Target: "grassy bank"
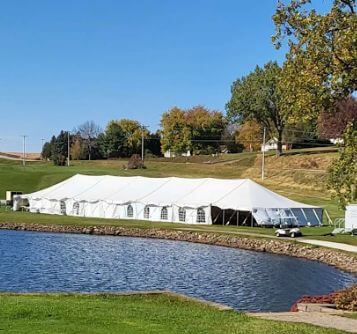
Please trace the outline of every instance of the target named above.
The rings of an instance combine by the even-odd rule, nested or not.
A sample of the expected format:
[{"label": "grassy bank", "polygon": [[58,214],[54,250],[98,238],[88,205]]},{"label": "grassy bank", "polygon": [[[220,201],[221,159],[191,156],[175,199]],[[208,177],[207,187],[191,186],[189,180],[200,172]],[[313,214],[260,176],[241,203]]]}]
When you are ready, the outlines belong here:
[{"label": "grassy bank", "polygon": [[[247,237],[254,237],[275,238],[275,229],[271,228],[250,227],[240,226],[204,225],[194,225],[173,223],[155,222],[139,220],[90,218],[42,214],[37,214],[26,212],[14,212],[0,207],[0,222],[53,225],[72,225],[85,227],[94,226],[109,226],[150,229],[151,228],[172,230],[176,230],[219,233],[224,234],[226,233],[240,235]],[[307,227],[301,228],[304,238],[315,239],[336,242],[344,243],[357,246],[357,238],[349,235],[342,235],[332,236],[328,235],[333,229],[333,227],[323,226],[325,227]],[[293,243],[295,239],[287,239]]]},{"label": "grassy bank", "polygon": [[232,311],[219,311],[211,306],[167,295],[139,295],[125,296],[103,295],[30,295],[0,294],[0,331],[7,333],[52,333],[124,333],[128,334],[139,333],[179,333],[205,334],[216,333],[227,334],[231,333],[252,334],[264,333],[285,334],[289,333],[310,334],[338,334],[344,332],[307,325],[263,320]]}]

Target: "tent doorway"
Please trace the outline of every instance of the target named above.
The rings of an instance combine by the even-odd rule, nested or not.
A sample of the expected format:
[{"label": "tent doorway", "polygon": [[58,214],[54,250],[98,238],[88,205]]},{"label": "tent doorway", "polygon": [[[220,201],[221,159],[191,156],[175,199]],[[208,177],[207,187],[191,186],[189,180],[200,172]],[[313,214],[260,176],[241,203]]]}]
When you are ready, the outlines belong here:
[{"label": "tent doorway", "polygon": [[222,209],[213,205],[211,208],[211,216],[213,224],[221,225],[242,226],[257,226],[256,222],[250,211],[240,211],[229,209]]}]

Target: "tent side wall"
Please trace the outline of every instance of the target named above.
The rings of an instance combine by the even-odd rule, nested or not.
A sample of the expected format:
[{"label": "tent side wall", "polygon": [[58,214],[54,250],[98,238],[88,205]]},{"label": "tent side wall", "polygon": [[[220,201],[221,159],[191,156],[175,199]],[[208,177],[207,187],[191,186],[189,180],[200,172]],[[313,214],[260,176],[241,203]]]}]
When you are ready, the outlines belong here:
[{"label": "tent side wall", "polygon": [[273,209],[257,208],[253,210],[253,215],[258,225],[265,226],[271,226],[283,224],[302,226],[317,226],[322,225],[323,220],[323,210],[320,208],[303,208],[281,209],[277,208]]},{"label": "tent side wall", "polygon": [[[83,201],[77,201],[73,199],[54,200],[46,199],[32,199],[30,196],[29,201],[30,212],[37,213],[64,215],[82,217],[104,218],[113,219],[133,219],[154,221],[169,222],[192,224],[212,224],[211,213],[211,206],[196,208],[172,206],[146,205],[138,202],[122,204],[108,203],[104,201],[89,202]],[[130,205],[132,210],[132,215],[128,214],[128,209]],[[14,210],[19,210],[18,205],[14,204]]]}]

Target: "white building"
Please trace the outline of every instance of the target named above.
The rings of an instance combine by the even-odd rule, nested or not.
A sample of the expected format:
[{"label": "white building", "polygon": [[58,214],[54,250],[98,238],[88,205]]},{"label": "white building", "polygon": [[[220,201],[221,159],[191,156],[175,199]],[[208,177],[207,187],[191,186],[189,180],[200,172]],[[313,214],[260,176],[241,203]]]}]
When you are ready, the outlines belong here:
[{"label": "white building", "polygon": [[357,204],[351,204],[346,207],[345,218],[345,228],[346,230],[350,230],[357,229]]},{"label": "white building", "polygon": [[191,156],[191,152],[189,149],[187,152],[179,153],[174,152],[170,149],[164,152],[164,157],[167,158],[173,158],[179,156],[189,157]]},{"label": "white building", "polygon": [[[261,145],[261,150],[262,152],[266,152],[272,150],[277,150],[278,145],[278,141],[277,138],[274,138],[269,140],[264,144],[266,145]],[[283,151],[287,149],[287,147],[284,143],[282,146]]]}]

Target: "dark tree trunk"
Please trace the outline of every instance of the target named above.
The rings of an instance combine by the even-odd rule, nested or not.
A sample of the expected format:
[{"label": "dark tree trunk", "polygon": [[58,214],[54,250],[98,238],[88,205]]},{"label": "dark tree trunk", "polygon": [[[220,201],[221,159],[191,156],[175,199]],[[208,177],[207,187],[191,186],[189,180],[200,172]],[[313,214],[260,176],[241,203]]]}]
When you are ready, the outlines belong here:
[{"label": "dark tree trunk", "polygon": [[278,130],[278,135],[277,150],[276,152],[277,156],[281,156],[282,154],[282,139],[283,129],[281,128],[279,129]]}]

